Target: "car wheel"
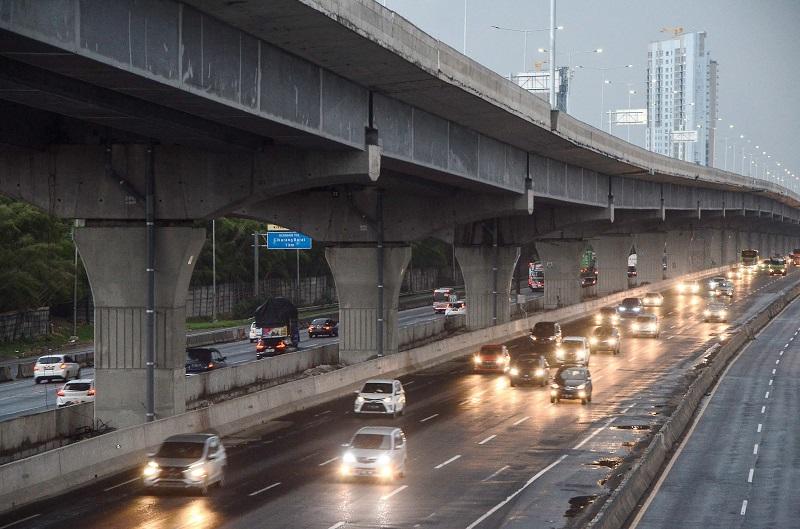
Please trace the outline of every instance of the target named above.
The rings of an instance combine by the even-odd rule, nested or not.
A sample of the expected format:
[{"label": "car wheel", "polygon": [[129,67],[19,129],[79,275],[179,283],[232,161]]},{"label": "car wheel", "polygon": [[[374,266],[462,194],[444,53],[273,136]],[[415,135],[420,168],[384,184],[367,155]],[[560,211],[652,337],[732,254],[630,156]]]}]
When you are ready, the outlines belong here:
[{"label": "car wheel", "polygon": [[76,373],[75,377],[76,379],[80,379],[81,378],[80,376],[81,372],[81,368],[79,367]]},{"label": "car wheel", "polygon": [[38,378],[34,378],[34,382],[36,385],[40,384],[41,379],[37,377]]},{"label": "car wheel", "polygon": [[581,398],[581,403],[582,405],[586,405],[587,403],[587,399],[583,398],[582,400]]},{"label": "car wheel", "polygon": [[199,489],[199,494],[202,496],[207,496],[209,491],[208,481],[204,481],[202,485]]},{"label": "car wheel", "polygon": [[557,400],[553,397],[551,397],[550,400],[551,404],[555,403],[556,401]]},{"label": "car wheel", "polygon": [[224,467],[221,471],[220,477],[216,484],[217,488],[221,488],[225,485],[226,479],[226,471]]},{"label": "car wheel", "polygon": [[592,398],[591,394],[590,394],[587,399],[588,399],[589,404],[590,403],[592,402]]},{"label": "car wheel", "polygon": [[393,419],[397,419],[398,415],[398,411],[395,409],[392,413],[392,417]]},{"label": "car wheel", "polygon": [[510,380],[510,387],[515,387],[516,384],[515,383],[513,380]]}]

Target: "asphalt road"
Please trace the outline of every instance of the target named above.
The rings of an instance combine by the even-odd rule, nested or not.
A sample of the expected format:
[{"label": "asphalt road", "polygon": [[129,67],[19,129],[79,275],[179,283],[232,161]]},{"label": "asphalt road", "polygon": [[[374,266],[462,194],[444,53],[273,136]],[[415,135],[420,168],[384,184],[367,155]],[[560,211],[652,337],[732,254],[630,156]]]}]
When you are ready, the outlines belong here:
[{"label": "asphalt road", "polygon": [[[727,324],[701,322],[705,303],[700,296],[679,296],[668,292],[664,306],[657,311],[662,317],[661,339],[623,338],[621,355],[592,355],[591,364],[594,386],[593,402],[585,407],[577,403],[550,404],[547,388],[509,386],[505,376],[474,374],[466,357],[403,378],[409,400],[406,415],[396,420],[354,417],[351,398],[344,398],[285,417],[225,440],[229,453],[228,485],[207,498],[168,494],[153,496],[141,492],[137,470],[123,473],[61,497],[40,502],[0,518],[0,527],[13,522],[15,528],[57,528],[70,527],[114,529],[146,528],[195,529],[421,527],[468,529],[532,527],[562,527],[571,515],[570,502],[599,487],[611,470],[591,462],[605,452],[622,449],[637,432],[615,426],[626,422],[647,420],[656,405],[672,397],[676,382]],[[398,424],[408,435],[409,459],[406,477],[395,483],[341,482],[337,477],[338,460],[345,444],[362,425]],[[787,278],[773,279],[761,276],[741,283],[732,310],[734,318],[755,313],[773,297],[772,293],[800,276],[796,271]],[[565,335],[585,335],[593,326],[586,320],[564,325]],[[508,342],[512,354],[526,349],[527,337]]]},{"label": "asphalt road", "polygon": [[642,529],[671,528],[779,528],[800,527],[800,505],[797,492],[800,488],[800,418],[797,412],[797,400],[800,388],[800,301],[795,301],[768,325],[732,364],[705,405],[705,409],[668,471],[631,528]]}]

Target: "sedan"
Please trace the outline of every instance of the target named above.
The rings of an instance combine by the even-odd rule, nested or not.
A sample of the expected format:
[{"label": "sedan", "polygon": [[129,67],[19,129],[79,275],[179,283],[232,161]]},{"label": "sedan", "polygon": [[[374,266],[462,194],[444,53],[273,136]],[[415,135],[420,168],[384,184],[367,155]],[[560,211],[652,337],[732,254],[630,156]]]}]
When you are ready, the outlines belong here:
[{"label": "sedan", "polygon": [[389,415],[396,417],[403,414],[405,409],[406,399],[405,393],[400,380],[384,379],[374,379],[366,382],[363,386],[361,390],[356,392],[356,396],[354,404],[354,414],[378,414]]},{"label": "sedan", "polygon": [[400,428],[380,426],[372,426],[359,429],[347,445],[347,449],[342,456],[342,464],[340,468],[340,473],[344,478],[357,477],[372,477],[388,480],[405,476],[407,453],[407,444],[405,435]]},{"label": "sedan", "polygon": [[617,308],[618,314],[623,318],[630,318],[638,316],[643,310],[643,304],[641,298],[624,298]]},{"label": "sedan", "polygon": [[510,355],[506,346],[498,344],[496,345],[486,345],[482,346],[479,352],[473,356],[474,371],[479,372],[487,371],[504,373],[506,370],[510,361]]},{"label": "sedan", "polygon": [[56,404],[59,408],[75,404],[90,402],[94,402],[96,393],[93,379],[78,379],[66,383],[62,388],[58,390],[57,395]]},{"label": "sedan", "polygon": [[642,298],[642,302],[645,307],[659,307],[663,305],[664,300],[663,295],[658,292],[647,292]]},{"label": "sedan", "polygon": [[225,450],[218,435],[207,433],[173,435],[164,441],[156,453],[150,455],[142,473],[145,490],[152,490],[160,488],[185,489],[195,489],[205,496],[212,485],[223,486],[227,461]]},{"label": "sedan", "polygon": [[556,361],[561,365],[576,365],[574,364],[588,365],[590,351],[588,343],[585,337],[568,336],[564,338],[556,350]]},{"label": "sedan", "polygon": [[658,338],[660,333],[658,319],[655,314],[644,314],[637,317],[631,324],[630,328],[632,336],[646,336],[656,338]]},{"label": "sedan", "polygon": [[701,291],[701,284],[697,281],[684,281],[679,283],[676,287],[677,292],[680,294],[699,294]]},{"label": "sedan", "polygon": [[511,387],[527,383],[534,383],[545,386],[549,377],[549,366],[547,361],[543,355],[523,355],[512,359],[508,373]]},{"label": "sedan", "polygon": [[80,365],[69,355],[49,355],[40,357],[34,365],[34,383],[37,384],[44,380],[51,381],[54,379],[59,379],[67,381],[73,378],[77,379],[80,375]]},{"label": "sedan", "polygon": [[588,368],[584,366],[562,367],[557,373],[551,386],[551,403],[557,403],[564,399],[580,399],[583,406],[592,400],[592,388],[591,375]]},{"label": "sedan", "polygon": [[710,303],[704,311],[703,315],[705,322],[709,322],[713,321],[720,322],[726,322],[728,319],[728,310],[727,306],[721,303]]},{"label": "sedan", "polygon": [[338,337],[338,322],[332,319],[326,318],[317,318],[312,321],[308,328],[308,334],[311,339],[320,336]]},{"label": "sedan", "polygon": [[592,352],[609,351],[616,355],[619,353],[620,341],[620,335],[619,331],[616,327],[608,326],[600,326],[595,329],[589,339],[590,349]]},{"label": "sedan", "polygon": [[616,326],[619,322],[620,317],[615,307],[601,307],[599,312],[594,315],[594,323],[597,325],[607,325]]},{"label": "sedan", "polygon": [[202,373],[216,369],[227,367],[226,359],[217,348],[191,348],[186,350],[187,356],[185,365],[186,375]]}]

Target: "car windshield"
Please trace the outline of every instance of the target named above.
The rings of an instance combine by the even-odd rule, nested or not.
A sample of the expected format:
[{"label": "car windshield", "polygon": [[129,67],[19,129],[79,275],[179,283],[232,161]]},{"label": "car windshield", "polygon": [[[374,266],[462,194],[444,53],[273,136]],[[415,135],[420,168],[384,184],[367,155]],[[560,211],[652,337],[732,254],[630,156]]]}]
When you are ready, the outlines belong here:
[{"label": "car windshield", "polygon": [[533,334],[539,336],[551,336],[555,334],[555,324],[551,322],[540,322],[536,323],[532,331]]},{"label": "car windshield", "polygon": [[772,259],[770,262],[771,265],[775,265],[780,266],[784,265],[784,260],[780,259]]},{"label": "car windshield", "polygon": [[187,353],[188,360],[191,361],[203,363],[209,363],[212,359],[212,351],[207,349],[198,349],[194,350],[188,350]]},{"label": "car windshield", "polygon": [[650,299],[657,298],[655,299],[659,298],[660,295],[657,293],[649,293],[645,295],[646,298]]},{"label": "car windshield", "polygon": [[647,316],[640,316],[636,318],[636,321],[642,323],[650,323],[655,321],[653,317]]},{"label": "car windshield", "polygon": [[520,366],[529,367],[536,366],[541,363],[541,356],[527,356],[525,357],[521,357],[517,359],[515,363]]},{"label": "car windshield", "polygon": [[204,443],[198,442],[176,441],[168,441],[162,444],[156,455],[157,457],[166,458],[191,459],[199,459],[203,453]]},{"label": "car windshield", "polygon": [[640,305],[640,300],[637,298],[627,298],[622,301],[621,305],[625,307],[636,307]]},{"label": "car windshield", "polygon": [[47,357],[42,357],[39,359],[39,363],[44,364],[50,364],[57,363],[61,362],[61,358],[56,356],[45,356]]},{"label": "car windshield", "polygon": [[562,341],[562,347],[567,350],[573,351],[575,350],[579,350],[584,348],[584,346],[583,342],[579,341]]},{"label": "car windshield", "polygon": [[326,319],[314,319],[312,322],[313,325],[326,325],[328,322],[328,320]]},{"label": "car windshield", "polygon": [[90,388],[90,383],[82,382],[71,382],[64,385],[64,389],[68,391],[88,391]]},{"label": "car windshield", "polygon": [[599,337],[603,337],[612,335],[613,333],[613,328],[609,327],[599,327],[594,330],[594,335]]},{"label": "car windshield", "polygon": [[448,301],[449,299],[450,292],[448,291],[435,291],[433,295],[434,301],[441,302]]},{"label": "car windshield", "polygon": [[377,434],[368,434],[365,433],[361,434],[357,434],[353,439],[351,446],[357,449],[365,449],[388,450],[391,446],[391,439],[389,435]]},{"label": "car windshield", "polygon": [[579,385],[586,382],[587,376],[587,372],[582,369],[568,369],[561,372],[557,375],[557,378],[560,383],[564,385]]},{"label": "car windshield", "polygon": [[361,391],[363,393],[377,393],[392,394],[392,383],[366,383],[363,387]]},{"label": "car windshield", "polygon": [[481,347],[480,354],[483,355],[498,355],[502,353],[502,346],[485,346]]}]

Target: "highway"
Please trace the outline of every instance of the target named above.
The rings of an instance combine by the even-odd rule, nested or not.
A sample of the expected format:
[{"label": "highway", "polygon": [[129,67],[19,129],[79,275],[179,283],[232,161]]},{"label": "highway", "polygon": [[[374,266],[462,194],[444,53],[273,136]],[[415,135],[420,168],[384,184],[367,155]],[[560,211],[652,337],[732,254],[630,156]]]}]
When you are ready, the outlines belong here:
[{"label": "highway", "polygon": [[800,302],[795,301],[770,323],[731,365],[710,398],[706,399],[704,410],[665,475],[631,527],[640,529],[681,528],[727,529],[736,527],[781,528],[798,527],[800,518],[796,493],[800,485],[800,443],[800,419],[797,412],[797,399],[800,389]]},{"label": "highway", "polygon": [[[700,297],[665,293],[665,305],[656,311],[663,317],[661,339],[623,338],[621,355],[594,354],[591,359],[594,388],[593,402],[585,407],[577,403],[550,404],[547,389],[535,387],[510,388],[504,375],[473,374],[469,358],[461,358],[403,378],[409,400],[406,415],[396,420],[353,416],[351,396],[278,419],[225,440],[230,459],[226,487],[205,497],[168,494],[153,496],[141,492],[136,469],[76,490],[67,495],[30,505],[0,518],[0,527],[14,522],[14,528],[193,529],[249,529],[258,527],[328,529],[376,527],[434,527],[446,529],[560,527],[581,513],[580,500],[598,493],[613,471],[597,463],[597,458],[620,452],[644,434],[626,425],[647,423],[678,391],[681,374],[701,357],[707,343],[727,328],[727,324],[702,322],[701,314],[706,302]],[[336,476],[342,447],[356,430],[363,425],[398,424],[408,436],[409,462],[406,477],[394,483],[343,482]],[[763,276],[740,281],[732,311],[733,319],[755,313],[774,297],[773,293],[800,278],[795,270],[786,278],[775,279]],[[593,327],[588,319],[564,325],[564,335],[584,335]],[[512,355],[527,348],[527,337],[508,342]]]}]

